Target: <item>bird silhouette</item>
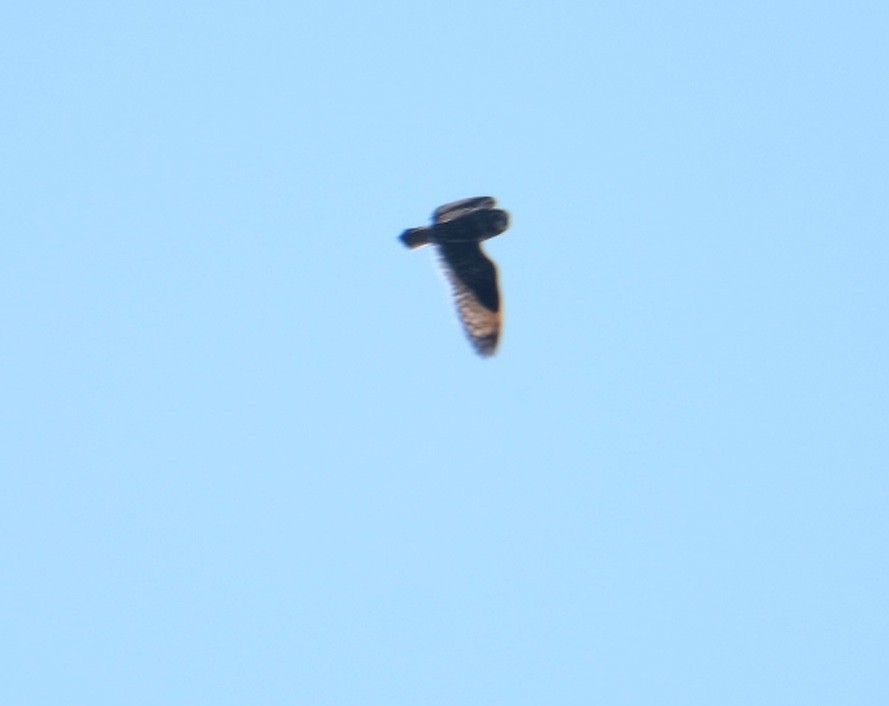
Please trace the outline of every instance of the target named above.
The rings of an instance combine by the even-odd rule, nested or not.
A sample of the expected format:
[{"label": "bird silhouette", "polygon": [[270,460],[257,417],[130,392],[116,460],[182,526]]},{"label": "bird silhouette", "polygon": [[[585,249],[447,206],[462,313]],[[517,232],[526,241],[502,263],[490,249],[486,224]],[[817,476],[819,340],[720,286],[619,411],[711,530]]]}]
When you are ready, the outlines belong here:
[{"label": "bird silhouette", "polygon": [[457,311],[467,336],[477,353],[488,358],[496,352],[502,326],[502,312],[495,264],[486,256],[481,247],[481,241],[500,235],[509,227],[509,213],[497,208],[493,197],[473,197],[443,205],[433,212],[431,225],[405,230],[399,238],[410,250],[430,244],[435,246],[454,295]]}]

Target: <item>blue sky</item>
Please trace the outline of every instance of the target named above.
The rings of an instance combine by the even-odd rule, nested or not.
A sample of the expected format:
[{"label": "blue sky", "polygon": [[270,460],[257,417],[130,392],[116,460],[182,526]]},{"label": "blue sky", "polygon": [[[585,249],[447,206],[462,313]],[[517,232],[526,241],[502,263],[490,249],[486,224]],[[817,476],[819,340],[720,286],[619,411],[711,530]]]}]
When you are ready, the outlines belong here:
[{"label": "blue sky", "polygon": [[[8,7],[0,27],[3,78],[0,273],[3,492],[0,496],[1,702],[10,706],[134,704],[489,705],[496,704],[878,704],[888,699],[889,416],[887,47],[889,8],[879,2],[450,2],[66,3],[37,1]],[[489,361],[472,355],[429,249],[408,253],[395,238],[447,200],[492,193],[512,215],[512,228],[487,246],[500,268],[506,320],[500,353]]]}]

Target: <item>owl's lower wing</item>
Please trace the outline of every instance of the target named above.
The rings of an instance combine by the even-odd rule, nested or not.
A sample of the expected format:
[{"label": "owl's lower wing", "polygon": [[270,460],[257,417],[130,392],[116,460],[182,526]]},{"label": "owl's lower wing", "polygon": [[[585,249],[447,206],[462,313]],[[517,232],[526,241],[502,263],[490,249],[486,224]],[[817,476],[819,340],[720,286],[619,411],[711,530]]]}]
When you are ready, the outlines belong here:
[{"label": "owl's lower wing", "polygon": [[492,356],[496,349],[502,324],[496,267],[492,261],[485,256],[478,243],[439,244],[438,249],[445,272],[452,286],[457,308],[464,330],[477,352],[483,356]]},{"label": "owl's lower wing", "polygon": [[482,197],[474,197],[460,200],[441,206],[434,211],[432,218],[432,223],[442,223],[454,220],[459,217],[473,211],[492,208],[496,205],[494,197],[484,196]]}]

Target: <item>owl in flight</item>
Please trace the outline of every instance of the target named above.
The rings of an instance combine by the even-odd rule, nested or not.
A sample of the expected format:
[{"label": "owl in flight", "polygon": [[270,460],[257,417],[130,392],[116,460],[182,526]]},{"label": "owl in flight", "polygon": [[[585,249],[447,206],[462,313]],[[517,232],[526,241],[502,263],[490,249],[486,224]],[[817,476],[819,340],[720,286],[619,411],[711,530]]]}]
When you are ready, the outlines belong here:
[{"label": "owl in flight", "polygon": [[401,234],[400,238],[407,248],[413,249],[429,244],[435,245],[446,275],[452,287],[458,312],[467,336],[479,355],[486,357],[493,355],[497,347],[502,321],[496,266],[481,249],[480,241],[502,234],[509,227],[509,213],[495,208],[495,199],[491,197],[474,197],[453,202],[442,206],[433,212],[431,226],[408,229]]}]

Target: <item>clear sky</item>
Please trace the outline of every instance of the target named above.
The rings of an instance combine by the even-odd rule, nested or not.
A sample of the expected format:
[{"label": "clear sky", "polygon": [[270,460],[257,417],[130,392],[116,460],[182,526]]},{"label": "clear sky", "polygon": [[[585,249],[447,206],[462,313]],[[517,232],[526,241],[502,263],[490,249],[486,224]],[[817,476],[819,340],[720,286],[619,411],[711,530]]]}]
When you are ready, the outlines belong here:
[{"label": "clear sky", "polygon": [[[395,2],[69,2],[11,2],[0,21],[0,225],[1,421],[0,432],[0,703],[10,706],[287,706],[761,705],[889,704],[889,283],[889,6],[884,2],[503,1]],[[506,322],[499,354],[482,361],[464,339],[432,253],[403,249],[396,236],[446,201],[490,193],[511,213],[512,228],[486,246],[500,267]]]}]

